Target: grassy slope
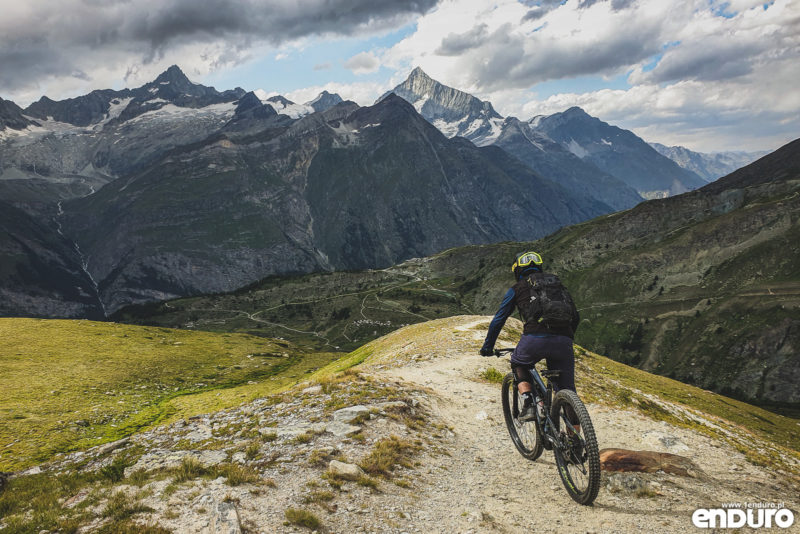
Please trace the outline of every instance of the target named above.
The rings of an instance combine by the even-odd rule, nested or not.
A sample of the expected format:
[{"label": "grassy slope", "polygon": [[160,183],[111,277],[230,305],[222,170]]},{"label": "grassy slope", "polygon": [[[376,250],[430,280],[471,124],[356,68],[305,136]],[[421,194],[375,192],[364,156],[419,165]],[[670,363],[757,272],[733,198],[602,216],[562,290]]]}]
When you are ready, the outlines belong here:
[{"label": "grassy slope", "polygon": [[0,389],[2,396],[0,407],[0,471],[20,469],[47,459],[56,453],[83,448],[122,437],[152,424],[236,405],[293,383],[313,370],[326,364],[339,355],[322,353],[302,353],[287,343],[239,334],[216,334],[83,321],[20,319],[0,319]]}]

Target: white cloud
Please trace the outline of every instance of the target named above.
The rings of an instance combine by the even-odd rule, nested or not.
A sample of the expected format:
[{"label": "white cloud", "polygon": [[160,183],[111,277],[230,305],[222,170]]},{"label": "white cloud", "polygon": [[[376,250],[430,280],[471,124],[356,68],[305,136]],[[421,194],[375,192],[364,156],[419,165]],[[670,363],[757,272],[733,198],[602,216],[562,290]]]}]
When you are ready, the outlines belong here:
[{"label": "white cloud", "polygon": [[[682,139],[697,149],[773,148],[800,135],[800,94],[795,87],[800,78],[800,0],[779,0],[766,4],[750,0],[677,0],[669,3],[661,0],[537,2],[532,8],[514,0],[460,2],[448,0],[418,20],[417,31],[382,54],[384,64],[404,70],[420,65],[433,78],[492,102],[499,113],[527,118],[535,114],[560,112],[575,104],[604,120],[648,135],[651,140],[666,142]],[[535,99],[537,83],[571,79],[595,79],[595,85],[585,90]],[[601,79],[616,79],[626,75],[631,88],[623,90],[598,89]]]},{"label": "white cloud", "polygon": [[380,66],[380,62],[374,54],[370,52],[362,52],[350,58],[344,63],[344,67],[350,70],[356,75],[372,73],[378,70]]},{"label": "white cloud", "polygon": [[76,85],[92,89],[112,86],[121,80],[126,71],[156,73],[161,67],[177,63],[184,67],[191,62],[197,71],[208,72],[236,65],[248,59],[259,48],[275,49],[311,36],[324,38],[378,35],[403,26],[419,14],[431,8],[436,0],[307,0],[300,2],[281,0],[121,0],[37,0],[17,2],[4,2],[0,24],[0,90],[6,98],[25,100],[23,95],[42,94],[44,88],[58,99]]}]

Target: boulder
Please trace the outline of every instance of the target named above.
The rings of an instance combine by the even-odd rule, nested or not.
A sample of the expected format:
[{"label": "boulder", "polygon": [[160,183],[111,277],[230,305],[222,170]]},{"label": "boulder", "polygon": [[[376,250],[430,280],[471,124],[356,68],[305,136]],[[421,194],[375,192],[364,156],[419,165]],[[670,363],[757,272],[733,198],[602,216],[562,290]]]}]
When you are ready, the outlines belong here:
[{"label": "boulder", "polygon": [[604,484],[609,491],[613,493],[630,493],[635,494],[640,493],[644,493],[652,491],[648,482],[643,476],[636,473],[612,473],[604,478]]},{"label": "boulder", "polygon": [[363,471],[358,465],[341,462],[333,459],[329,464],[329,472],[336,477],[351,480],[356,480],[365,473]]},{"label": "boulder", "polygon": [[659,471],[670,474],[695,477],[703,471],[690,459],[676,454],[647,451],[636,451],[610,448],[600,450],[601,468],[606,471],[627,472],[640,472],[653,473]]},{"label": "boulder", "polygon": [[311,395],[318,394],[322,392],[322,386],[318,385],[313,385],[315,386],[310,386],[302,390],[301,393]]},{"label": "boulder", "polygon": [[211,532],[219,534],[238,534],[242,533],[238,512],[235,505],[231,502],[219,502],[214,511],[211,523]]},{"label": "boulder", "polygon": [[335,422],[350,423],[360,417],[360,416],[369,415],[370,410],[368,407],[361,405],[355,405],[357,406],[352,406],[338,410],[333,413],[333,419]]},{"label": "boulder", "polygon": [[685,443],[675,436],[660,431],[654,430],[645,433],[642,438],[642,443],[646,446],[658,449],[662,449],[666,452],[677,453],[689,451],[689,447]]},{"label": "boulder", "polygon": [[327,432],[332,434],[336,437],[342,438],[360,432],[362,427],[353,425],[338,421],[334,421],[326,425],[325,429]]},{"label": "boulder", "polygon": [[122,447],[127,446],[130,442],[130,438],[122,438],[122,439],[105,444],[98,447],[96,451],[97,455],[100,456],[111,452]]}]

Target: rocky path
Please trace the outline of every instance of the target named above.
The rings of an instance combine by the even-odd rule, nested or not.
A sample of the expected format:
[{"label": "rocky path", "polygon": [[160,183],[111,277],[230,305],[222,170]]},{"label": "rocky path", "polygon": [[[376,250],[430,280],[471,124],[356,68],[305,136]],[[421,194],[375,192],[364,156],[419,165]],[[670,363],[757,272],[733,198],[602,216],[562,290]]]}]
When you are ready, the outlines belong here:
[{"label": "rocky path", "polygon": [[[786,502],[788,507],[798,510],[796,490],[780,484],[768,469],[758,468],[746,462],[742,454],[701,435],[651,420],[635,413],[596,405],[589,406],[601,448],[613,447],[675,453],[690,457],[705,472],[699,478],[692,478],[661,474],[604,474],[604,485],[593,507],[580,506],[569,498],[559,479],[552,454],[546,450],[537,462],[530,462],[518,454],[510,441],[503,418],[498,385],[475,380],[481,370],[490,365],[504,372],[508,366],[507,360],[498,361],[455,349],[440,351],[435,358],[381,371],[387,376],[411,385],[431,389],[434,415],[449,423],[454,433],[449,449],[452,455],[436,462],[424,478],[428,484],[419,492],[418,513],[433,520],[426,525],[433,532],[481,532],[491,530],[510,532],[683,532],[692,528],[691,513],[699,507],[716,507],[725,502]],[[485,318],[458,325],[456,331],[471,332],[476,342],[483,339]]]}]

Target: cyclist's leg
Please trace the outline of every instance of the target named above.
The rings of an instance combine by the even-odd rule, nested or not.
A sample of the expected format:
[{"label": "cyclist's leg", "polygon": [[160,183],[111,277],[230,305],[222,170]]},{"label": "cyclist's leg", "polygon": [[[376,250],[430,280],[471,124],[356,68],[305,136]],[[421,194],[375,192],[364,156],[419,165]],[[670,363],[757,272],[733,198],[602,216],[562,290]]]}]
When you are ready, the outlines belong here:
[{"label": "cyclist's leg", "polygon": [[530,370],[530,366],[524,365],[512,364],[512,370],[517,380],[519,393],[522,394],[527,393],[532,391],[532,384],[533,378]]},{"label": "cyclist's leg", "polygon": [[533,391],[532,383],[533,379],[530,370],[541,358],[536,355],[540,353],[538,346],[540,338],[536,338],[527,335],[523,335],[511,356],[511,364],[518,382],[518,389],[521,395]]}]

